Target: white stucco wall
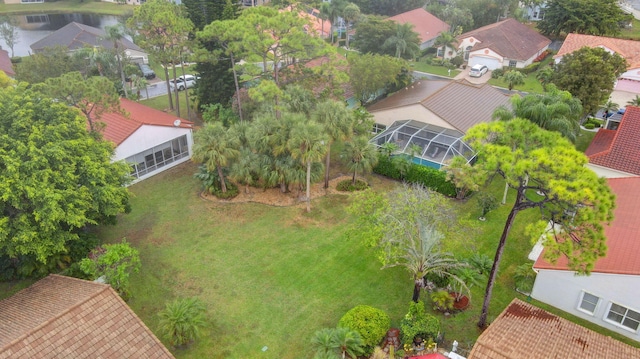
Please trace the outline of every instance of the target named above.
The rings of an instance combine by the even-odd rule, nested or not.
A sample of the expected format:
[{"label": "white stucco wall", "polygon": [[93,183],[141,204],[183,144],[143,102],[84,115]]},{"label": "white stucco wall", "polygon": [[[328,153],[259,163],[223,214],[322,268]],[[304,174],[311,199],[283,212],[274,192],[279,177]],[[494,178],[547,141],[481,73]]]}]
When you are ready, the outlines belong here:
[{"label": "white stucco wall", "polygon": [[[610,303],[615,303],[640,313],[640,276],[628,275],[593,273],[589,276],[576,276],[574,272],[561,270],[545,270],[538,270],[538,272],[531,296],[536,299],[584,319],[633,339],[640,341],[640,335],[639,331],[634,332],[606,319]],[[593,315],[578,309],[584,291],[600,298]]]},{"label": "white stucco wall", "polygon": [[494,70],[502,67],[505,60],[501,55],[490,49],[480,49],[482,50],[473,51],[469,53],[468,66],[473,66],[477,64],[482,64],[487,66],[490,70]]},{"label": "white stucco wall", "polygon": [[610,178],[617,178],[634,177],[638,176],[633,174],[616,170],[589,163],[585,167],[589,168],[596,173],[599,177]]},{"label": "white stucco wall", "polygon": [[370,113],[373,115],[375,123],[381,124],[388,127],[396,121],[409,119],[431,124],[445,128],[454,129],[450,124],[420,104],[416,104],[397,108],[377,111]]},{"label": "white stucco wall", "polygon": [[128,157],[186,134],[190,153],[193,145],[192,130],[187,128],[160,126],[143,125],[139,129],[116,148],[114,157],[114,161],[124,159]]}]

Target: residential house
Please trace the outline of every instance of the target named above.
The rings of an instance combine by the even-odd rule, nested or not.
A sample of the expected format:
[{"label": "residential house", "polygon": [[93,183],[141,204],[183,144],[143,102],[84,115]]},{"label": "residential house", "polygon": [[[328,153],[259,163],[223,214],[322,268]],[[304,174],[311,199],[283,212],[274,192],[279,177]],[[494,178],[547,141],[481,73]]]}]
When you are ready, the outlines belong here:
[{"label": "residential house", "polygon": [[15,76],[15,72],[13,68],[11,60],[9,56],[9,53],[5,50],[0,49],[0,71],[2,71],[8,76],[12,78],[16,77]]},{"label": "residential house", "polygon": [[[65,26],[29,46],[35,53],[42,52],[45,48],[50,47],[62,46],[69,49],[70,52],[76,51],[85,47],[102,47],[108,49],[113,49],[114,45],[112,41],[104,39],[107,36],[104,30],[85,25],[75,22],[71,22]],[[148,55],[142,49],[126,38],[123,38],[118,41],[120,47],[131,61],[135,62],[148,63]]]},{"label": "residential house", "polygon": [[539,21],[544,19],[546,7],[547,7],[546,1],[543,1],[542,3],[536,4],[533,3],[529,5],[524,7],[525,13],[525,18],[531,21]]},{"label": "residential house", "polygon": [[447,164],[456,156],[464,156],[468,162],[474,161],[475,153],[462,139],[469,128],[479,123],[491,121],[494,109],[500,106],[510,107],[509,97],[500,91],[486,84],[475,85],[466,81],[422,80],[368,107],[368,111],[373,115],[375,123],[374,130],[377,134],[370,142],[379,147],[387,143],[395,143],[398,147],[399,152],[412,155],[415,163],[439,169]]},{"label": "residential house", "polygon": [[572,33],[567,36],[558,52],[554,57],[556,63],[560,62],[564,56],[584,47],[594,48],[599,47],[604,49],[611,53],[616,53],[627,60],[628,66],[627,70],[619,76],[614,88],[614,90],[640,94],[640,41],[622,39]]},{"label": "residential house", "polygon": [[393,123],[400,120],[414,120],[444,128],[456,130],[464,134],[470,128],[479,123],[491,121],[493,112],[498,106],[506,106],[510,108],[509,96],[487,84],[475,85],[464,80],[458,81],[436,80],[420,80],[382,100],[367,107],[368,111],[373,115],[376,126],[376,132],[380,132]]},{"label": "residential house", "polygon": [[613,129],[602,128],[598,131],[591,143],[585,152],[589,159],[588,167],[595,171],[599,176],[610,178],[636,176],[640,176],[640,108],[632,106],[628,106],[619,123],[612,121],[608,121],[608,128],[617,128]]},{"label": "residential house", "polygon": [[450,27],[448,24],[436,17],[422,8],[418,8],[404,13],[399,14],[389,18],[388,19],[400,24],[409,23],[413,25],[413,29],[419,36],[421,42],[420,47],[421,50],[432,47],[437,37],[443,32],[449,31]]},{"label": "residential house", "polygon": [[[545,260],[543,255],[539,256],[533,267],[537,274],[531,296],[538,300],[640,342],[640,269],[640,222],[637,217],[640,212],[640,177],[628,177],[626,178],[609,178],[607,182],[616,196],[616,207],[614,211],[614,220],[605,229],[607,251],[606,256],[597,260],[590,275],[584,276],[577,275],[568,268],[566,257],[560,257],[555,265]],[[620,359],[626,356],[613,356]]]},{"label": "residential house", "polygon": [[636,359],[640,358],[640,349],[634,347],[593,331],[515,298],[479,337],[468,356],[468,359],[528,359],[549,358],[580,359],[585,358]]},{"label": "residential house", "polygon": [[121,107],[127,112],[126,116],[120,113],[106,113],[102,115],[99,121],[105,124],[102,134],[105,139],[114,143],[116,147],[113,161],[124,160],[131,165],[134,182],[142,180],[189,160],[192,154],[193,139],[192,135],[193,123],[185,120],[127,99],[121,99]]},{"label": "residential house", "polygon": [[138,358],[173,359],[173,356],[109,285],[52,274],[10,297],[0,301],[0,359],[65,358],[81,359],[86,358]]},{"label": "residential house", "polygon": [[468,66],[485,65],[491,70],[507,67],[518,68],[523,68],[530,64],[547,49],[551,41],[534,30],[512,18],[485,26],[457,36],[457,51],[448,52],[444,53],[444,58],[452,58],[462,53],[464,60],[468,62]]}]

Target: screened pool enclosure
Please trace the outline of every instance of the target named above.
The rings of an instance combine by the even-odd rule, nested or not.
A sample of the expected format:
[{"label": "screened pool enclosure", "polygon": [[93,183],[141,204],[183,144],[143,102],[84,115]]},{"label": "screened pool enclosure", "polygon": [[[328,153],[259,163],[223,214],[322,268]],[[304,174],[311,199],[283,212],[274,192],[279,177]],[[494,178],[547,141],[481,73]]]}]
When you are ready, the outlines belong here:
[{"label": "screened pool enclosure", "polygon": [[445,128],[413,120],[395,121],[390,127],[375,136],[370,142],[374,144],[379,148],[384,146],[385,143],[394,143],[399,147],[395,154],[404,154],[412,156],[414,163],[439,169],[448,164],[454,156],[463,156],[469,164],[474,158],[475,154],[471,148],[461,139],[465,135],[459,131]]}]

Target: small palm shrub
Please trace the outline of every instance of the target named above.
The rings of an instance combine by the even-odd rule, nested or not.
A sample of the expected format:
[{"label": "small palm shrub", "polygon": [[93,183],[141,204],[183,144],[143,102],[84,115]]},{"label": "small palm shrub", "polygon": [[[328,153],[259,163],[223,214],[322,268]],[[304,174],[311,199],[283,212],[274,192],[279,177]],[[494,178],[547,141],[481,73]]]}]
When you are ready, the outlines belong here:
[{"label": "small palm shrub", "polygon": [[347,312],[339,321],[338,326],[346,328],[358,332],[362,340],[363,348],[365,354],[370,355],[377,344],[378,346],[391,326],[391,322],[390,317],[382,310],[366,305],[358,305]]},{"label": "small palm shrub", "polygon": [[316,332],[312,338],[311,345],[315,352],[314,359],[337,359],[349,357],[354,359],[363,353],[362,340],[358,332],[345,328],[337,327],[339,328],[325,328]]},{"label": "small palm shrub", "polygon": [[535,271],[533,271],[531,263],[525,263],[518,266],[515,271],[514,276],[515,285],[517,289],[525,293],[529,293],[532,291],[535,280],[536,275]]},{"label": "small palm shrub", "polygon": [[454,299],[447,290],[439,290],[434,292],[430,295],[433,305],[433,309],[443,312],[448,312],[452,310],[454,305]]},{"label": "small palm shrub", "polygon": [[471,257],[466,260],[467,263],[481,275],[485,276],[489,274],[493,265],[493,260],[489,257],[487,255],[478,253],[474,253]]},{"label": "small palm shrub", "polygon": [[204,317],[205,307],[203,303],[196,297],[179,298],[167,304],[164,310],[159,313],[160,321],[160,328],[164,336],[172,346],[183,346],[193,341],[199,337],[200,329],[205,323]]}]

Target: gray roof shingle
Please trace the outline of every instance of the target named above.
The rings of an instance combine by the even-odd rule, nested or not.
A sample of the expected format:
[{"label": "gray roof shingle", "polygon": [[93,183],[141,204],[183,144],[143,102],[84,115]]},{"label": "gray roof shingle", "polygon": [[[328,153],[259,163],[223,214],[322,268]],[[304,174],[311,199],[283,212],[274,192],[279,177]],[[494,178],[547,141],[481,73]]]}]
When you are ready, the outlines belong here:
[{"label": "gray roof shingle", "polygon": [[[85,47],[94,47],[99,46],[108,49],[113,49],[113,42],[108,40],[104,40],[106,34],[103,30],[75,22],[72,22],[42,39],[30,45],[31,49],[35,52],[41,51],[47,47],[63,46],[71,50],[76,50]],[[123,49],[127,49],[144,52],[142,49],[126,38],[122,38],[119,42]]]}]

